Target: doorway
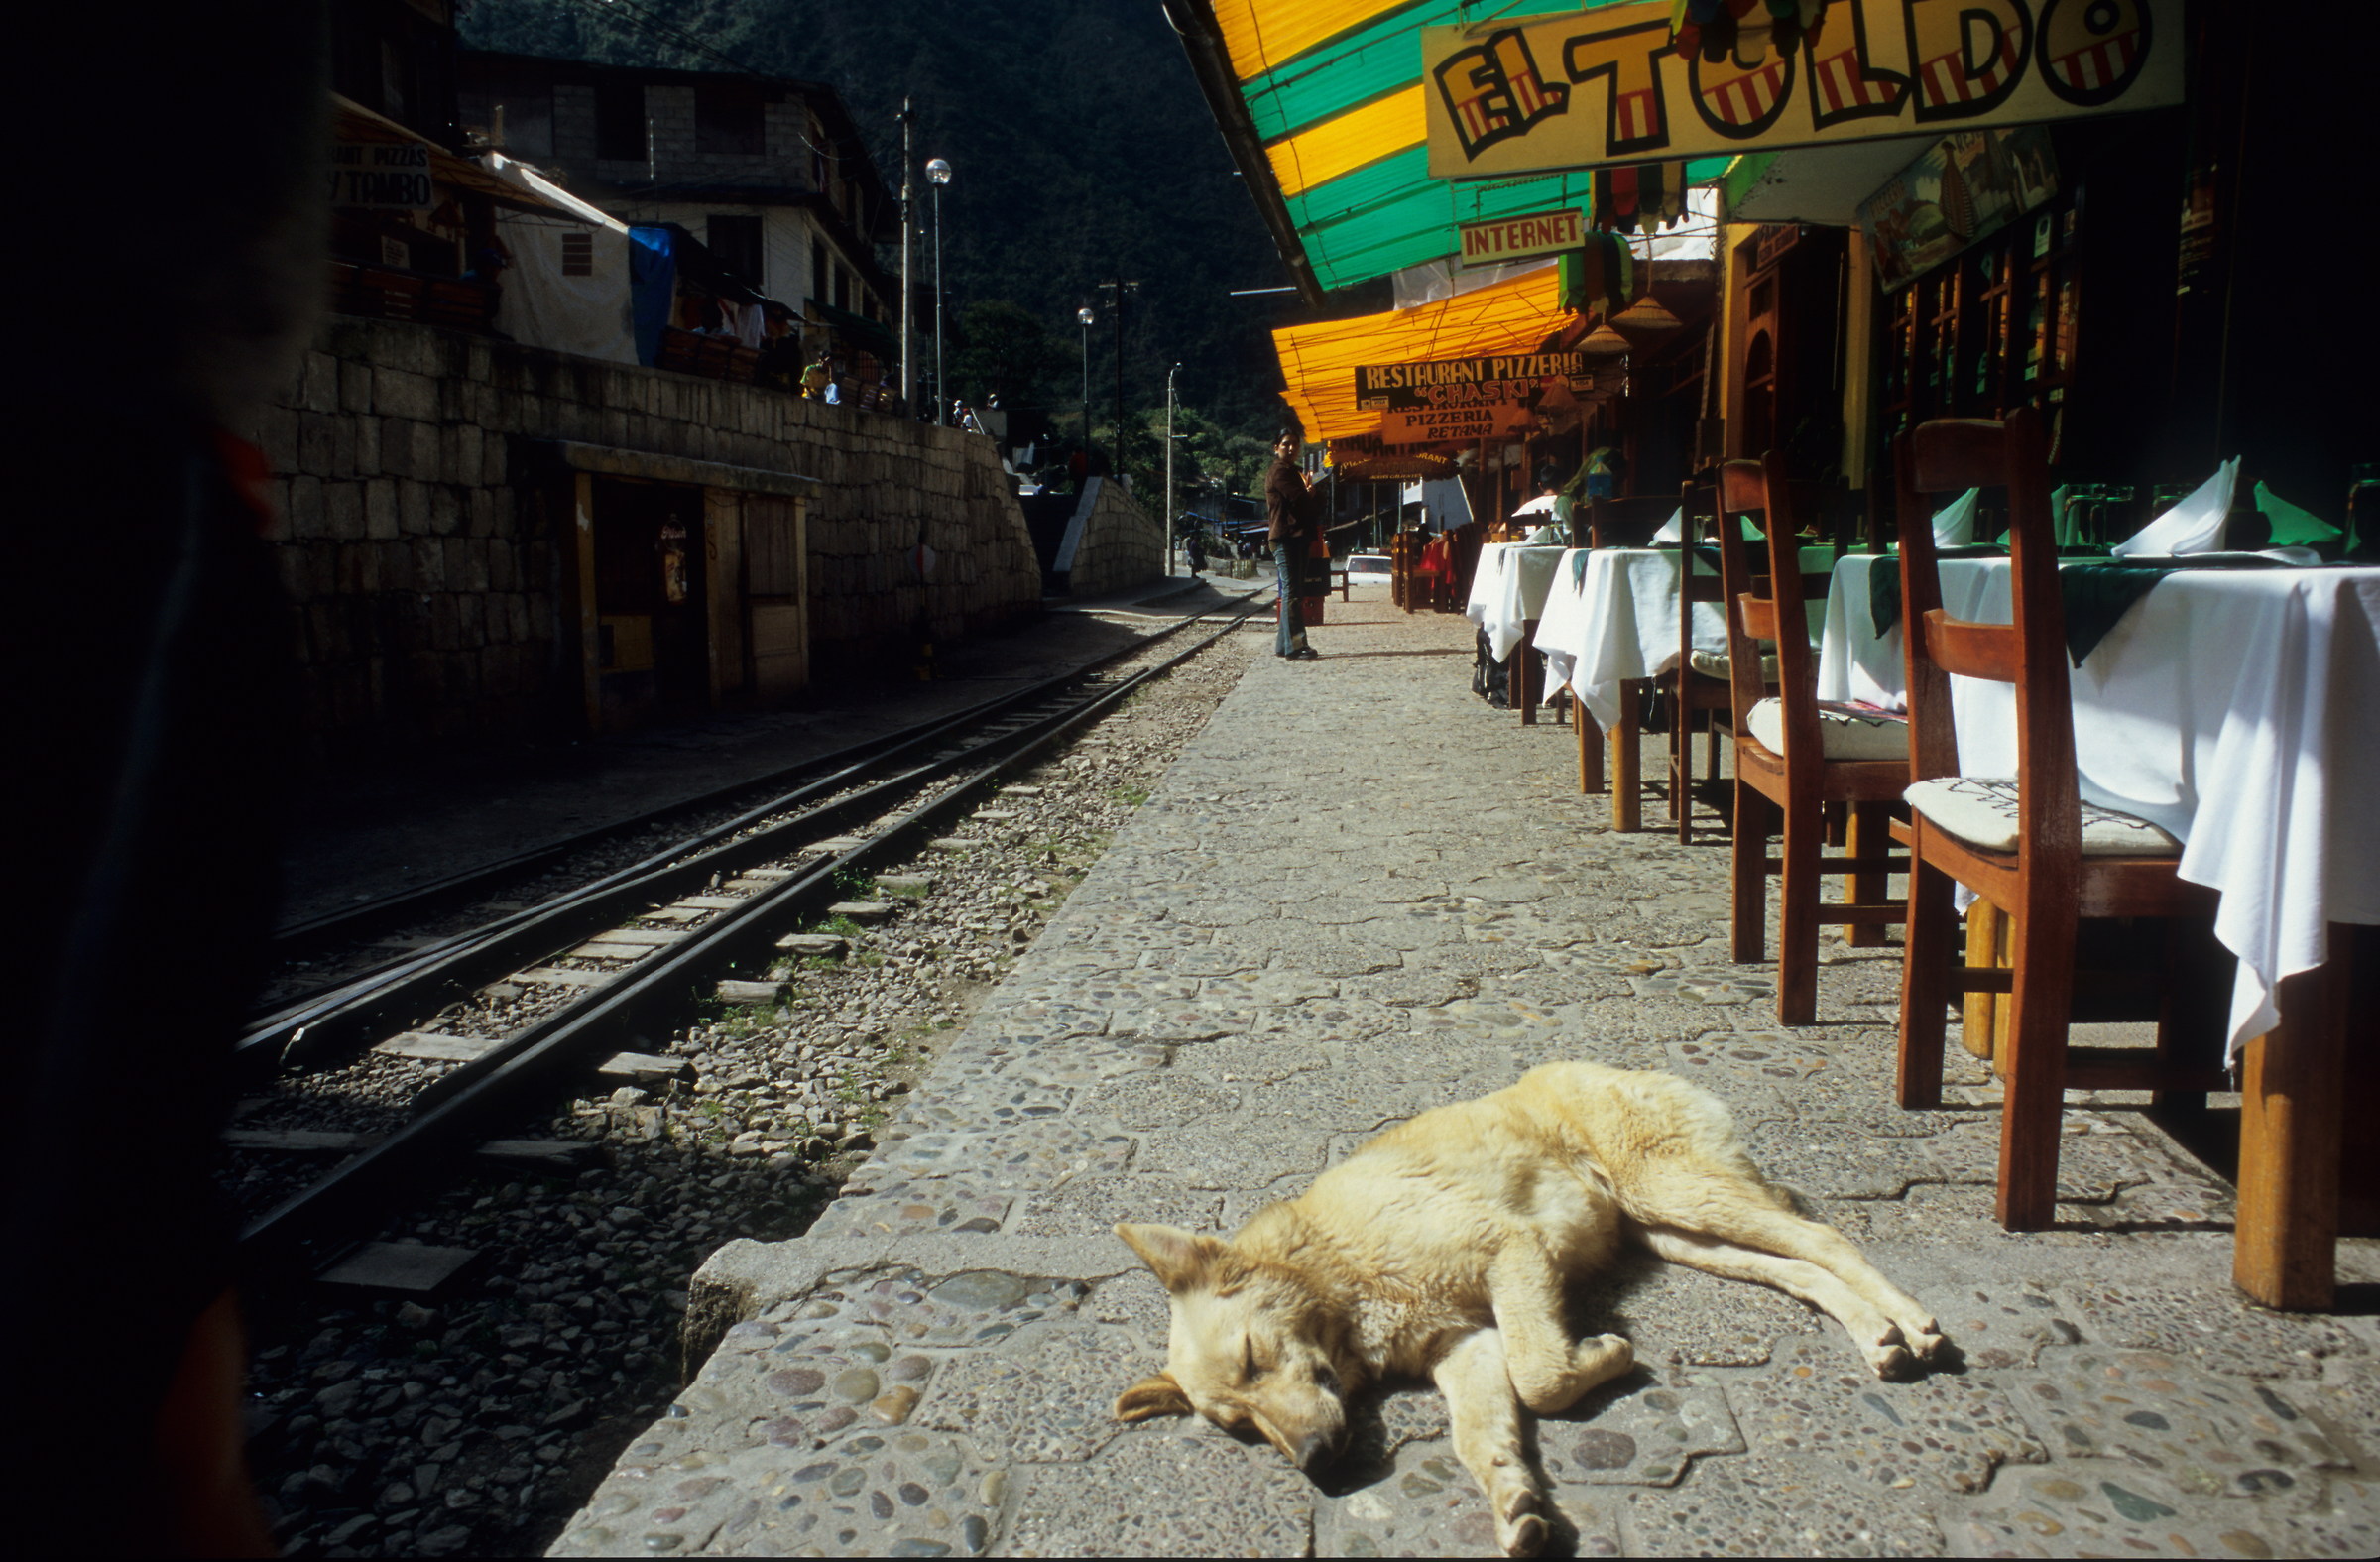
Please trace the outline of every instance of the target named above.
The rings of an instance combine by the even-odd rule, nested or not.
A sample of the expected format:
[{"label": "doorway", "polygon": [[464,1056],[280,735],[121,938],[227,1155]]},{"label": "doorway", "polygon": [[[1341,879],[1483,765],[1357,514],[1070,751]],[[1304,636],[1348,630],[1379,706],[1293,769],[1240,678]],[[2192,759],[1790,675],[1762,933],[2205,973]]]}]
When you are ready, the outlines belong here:
[{"label": "doorway", "polygon": [[592,482],[592,522],[602,728],[614,730],[702,711],[711,703],[703,491],[698,487],[602,476]]}]

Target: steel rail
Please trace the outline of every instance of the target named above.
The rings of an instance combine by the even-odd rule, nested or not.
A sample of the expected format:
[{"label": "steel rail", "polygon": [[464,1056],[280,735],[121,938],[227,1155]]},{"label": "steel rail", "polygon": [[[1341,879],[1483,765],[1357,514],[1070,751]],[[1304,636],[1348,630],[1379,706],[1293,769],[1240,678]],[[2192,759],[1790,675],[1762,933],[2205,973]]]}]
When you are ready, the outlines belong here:
[{"label": "steel rail", "polygon": [[[720,848],[765,819],[831,795],[862,774],[1051,697],[1102,668],[1213,615],[1193,614],[1080,666],[970,708],[859,746],[859,757],[786,792],[570,891],[341,979],[252,1018],[234,1048],[235,1067],[248,1075],[290,1056],[315,1055],[361,1024],[370,1025],[394,1010],[453,991],[437,982],[443,968],[482,972],[493,950],[522,951],[545,928],[581,926],[580,908],[601,905],[601,915],[618,915],[641,885],[664,895],[681,879],[666,870]],[[805,774],[855,753],[852,749],[710,795],[715,797],[754,789],[787,774]],[[628,826],[620,824],[557,844],[556,851],[577,847]],[[702,872],[725,871],[733,862],[705,855]],[[821,816],[815,812],[786,824],[817,825]],[[698,799],[663,811],[684,811],[709,799]],[[911,781],[930,764],[893,780]]]},{"label": "steel rail", "polygon": [[483,1132],[485,1123],[522,1107],[546,1076],[614,1037],[633,1018],[659,1004],[684,1006],[703,973],[766,949],[786,913],[816,907],[836,894],[838,878],[895,856],[957,816],[980,793],[1031,757],[1234,631],[1260,610],[1261,604],[1239,614],[1213,634],[1072,707],[1036,722],[1008,753],[987,760],[951,786],[852,848],[752,897],[652,958],[437,1081],[415,1119],[249,1224],[238,1239],[243,1263],[267,1264],[289,1259],[299,1247],[378,1209],[400,1186],[418,1188],[420,1174]]},{"label": "steel rail", "polygon": [[[359,938],[406,915],[421,914],[494,888],[562,857],[676,816],[720,806],[764,788],[823,771],[846,772],[900,746],[998,717],[1214,615],[1206,610],[1178,618],[1126,645],[1063,672],[954,712],[873,737],[788,766],[620,819],[355,905],[283,924],[272,933],[274,956],[282,959],[345,939]],[[326,993],[371,972],[356,972],[320,990]],[[386,969],[405,962],[402,956],[373,969]],[[307,1001],[301,998],[282,1005],[285,1012]],[[262,1012],[251,1023],[260,1025],[267,1017]]]}]

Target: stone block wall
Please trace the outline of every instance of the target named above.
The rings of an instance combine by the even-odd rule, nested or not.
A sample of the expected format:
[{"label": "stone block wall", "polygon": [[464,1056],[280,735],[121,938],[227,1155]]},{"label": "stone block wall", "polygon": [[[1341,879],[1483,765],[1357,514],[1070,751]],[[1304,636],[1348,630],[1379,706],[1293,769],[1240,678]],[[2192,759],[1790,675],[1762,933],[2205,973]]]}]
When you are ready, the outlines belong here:
[{"label": "stone block wall", "polygon": [[[289,595],[308,735],[325,752],[569,726],[580,698],[576,632],[560,632],[569,487],[539,456],[542,441],[564,440],[819,478],[808,523],[813,676],[884,664],[921,631],[944,643],[1038,612],[1041,577],[1023,517],[989,439],[752,387],[589,360],[417,324],[334,317],[286,395],[252,431],[277,476],[280,519],[273,539]],[[923,581],[911,553],[921,538],[937,556]]]},{"label": "stone block wall", "polygon": [[1087,484],[1082,503],[1060,546],[1058,572],[1064,575],[1070,592],[1077,596],[1094,596],[1123,589],[1161,577],[1167,572],[1168,542],[1162,526],[1139,507],[1128,489],[1111,479],[1094,478]]}]

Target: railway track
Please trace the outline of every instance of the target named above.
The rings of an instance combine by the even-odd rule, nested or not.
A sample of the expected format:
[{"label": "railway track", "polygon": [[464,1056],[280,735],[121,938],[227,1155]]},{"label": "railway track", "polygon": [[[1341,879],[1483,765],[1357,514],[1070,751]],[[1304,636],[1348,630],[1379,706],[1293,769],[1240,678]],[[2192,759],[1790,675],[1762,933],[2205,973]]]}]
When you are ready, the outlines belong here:
[{"label": "railway track", "polygon": [[[397,1077],[381,1081],[381,1094],[400,1098],[377,1134],[291,1126],[233,1128],[229,1143],[247,1153],[345,1154],[326,1174],[302,1180],[250,1220],[241,1236],[243,1258],[253,1269],[310,1269],[345,1239],[479,1150],[528,1160],[584,1146],[487,1139],[557,1086],[606,1066],[623,1077],[656,1079],[677,1065],[618,1050],[641,1030],[668,1024],[714,999],[767,1002],[770,985],[721,983],[721,974],[816,950],[791,928],[837,910],[872,914],[838,902],[882,866],[911,856],[1012,775],[1262,610],[1269,599],[1232,613],[1189,616],[1101,661],[967,711],[826,757],[787,790],[735,808],[760,782],[678,806],[670,818],[711,815],[676,840],[533,904],[508,908],[284,1002],[253,1020],[236,1047],[241,1070],[252,1082],[367,1064]],[[321,948],[405,917],[472,901],[563,861],[570,846],[605,845],[661,821],[649,816],[289,931],[289,948]],[[498,1035],[422,1031],[414,1019],[491,990],[517,1000]],[[1130,672],[1118,668],[1173,635],[1220,619],[1221,625]]]}]

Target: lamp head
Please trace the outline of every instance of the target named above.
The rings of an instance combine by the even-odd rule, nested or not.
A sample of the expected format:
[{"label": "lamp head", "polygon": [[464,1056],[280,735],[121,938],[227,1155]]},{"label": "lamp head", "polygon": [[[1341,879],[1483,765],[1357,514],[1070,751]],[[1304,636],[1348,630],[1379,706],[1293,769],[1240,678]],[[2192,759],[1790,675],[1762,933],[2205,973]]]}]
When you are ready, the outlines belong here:
[{"label": "lamp head", "polygon": [[1076,318],[1080,324],[1086,327],[1095,322],[1095,313],[1090,307],[1086,306],[1078,309]]},{"label": "lamp head", "polygon": [[936,184],[945,184],[951,181],[953,172],[951,164],[946,159],[936,158],[929,161],[925,166],[925,172],[929,180]]}]

